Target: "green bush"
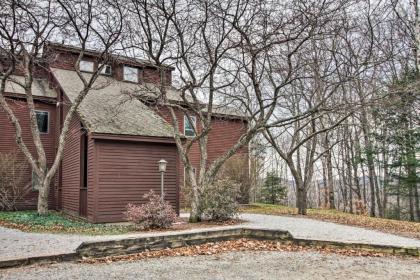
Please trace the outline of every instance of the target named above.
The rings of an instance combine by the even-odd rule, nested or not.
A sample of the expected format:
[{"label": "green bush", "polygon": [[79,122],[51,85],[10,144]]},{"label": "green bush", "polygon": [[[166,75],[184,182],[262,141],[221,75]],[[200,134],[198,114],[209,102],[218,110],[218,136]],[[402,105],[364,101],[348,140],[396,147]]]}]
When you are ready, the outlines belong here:
[{"label": "green bush", "polygon": [[282,180],[282,179],[273,172],[268,172],[266,178],[265,178],[263,187],[261,193],[261,202],[265,203],[274,204],[282,204],[287,196],[287,188],[286,184]]},{"label": "green bush", "polygon": [[239,206],[237,202],[237,199],[240,193],[240,188],[238,184],[230,180],[224,179],[220,179],[211,185],[207,187],[205,191],[202,195],[202,212],[205,218],[216,221],[222,221],[237,217],[239,210]]}]

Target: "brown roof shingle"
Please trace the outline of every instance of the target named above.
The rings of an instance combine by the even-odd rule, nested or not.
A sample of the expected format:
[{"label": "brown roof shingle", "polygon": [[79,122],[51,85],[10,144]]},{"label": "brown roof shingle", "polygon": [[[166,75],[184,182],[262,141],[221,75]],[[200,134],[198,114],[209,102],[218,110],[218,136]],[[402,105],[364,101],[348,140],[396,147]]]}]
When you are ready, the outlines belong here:
[{"label": "brown roof shingle", "polygon": [[[100,133],[128,135],[166,137],[173,137],[173,131],[171,126],[155,112],[140,101],[123,92],[134,92],[139,91],[138,85],[120,81],[101,75],[96,80],[93,87],[78,108],[78,113],[87,126],[88,131]],[[52,73],[70,100],[72,102],[83,88],[83,84],[75,71],[51,68]],[[88,79],[91,74],[84,74]]]}]

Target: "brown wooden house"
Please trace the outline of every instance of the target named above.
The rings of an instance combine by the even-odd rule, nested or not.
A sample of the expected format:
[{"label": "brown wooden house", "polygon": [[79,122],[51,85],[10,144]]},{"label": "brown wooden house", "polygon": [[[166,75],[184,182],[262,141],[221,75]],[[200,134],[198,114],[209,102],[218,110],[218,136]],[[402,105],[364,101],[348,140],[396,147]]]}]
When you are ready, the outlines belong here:
[{"label": "brown wooden house", "polygon": [[[50,193],[50,208],[64,211],[70,214],[84,217],[91,222],[116,222],[124,220],[123,213],[127,203],[143,203],[143,195],[151,189],[160,192],[160,175],[157,168],[157,162],[164,158],[168,163],[165,178],[165,197],[178,211],[180,206],[180,193],[184,184],[183,167],[178,157],[169,115],[163,108],[157,108],[133,98],[131,94],[149,94],[153,92],[153,87],[160,79],[160,74],[154,65],[147,61],[129,59],[124,57],[115,57],[112,63],[106,66],[95,83],[94,88],[80,105],[71,123],[71,127],[67,136],[64,156]],[[57,138],[63,124],[63,120],[70,105],[83,85],[73,67],[79,53],[78,48],[55,44],[49,44],[45,53],[50,57],[46,72],[41,70],[34,82],[33,92],[41,136],[50,165],[55,155]],[[214,126],[210,133],[208,151],[210,160],[214,159],[235,143],[247,127],[246,119],[233,111],[219,110],[214,119]],[[20,86],[10,81],[6,88],[9,104],[21,122],[25,140],[28,144],[32,143],[29,123],[28,111],[23,90]],[[18,149],[14,137],[14,129],[4,111],[0,107],[0,153],[11,152]],[[97,52],[87,52],[80,65],[86,76],[98,66]],[[22,209],[32,209],[36,207],[37,192],[31,189],[18,206]],[[176,90],[171,88],[172,68],[166,67],[166,81],[169,89],[168,96],[175,100],[180,100]],[[177,112],[180,129],[188,136],[189,131],[188,122],[184,117],[182,111]],[[199,159],[198,147],[193,147],[191,154],[193,164],[198,164]],[[29,170],[25,179],[25,188],[31,188],[31,173]],[[246,146],[240,154],[247,156],[248,152]],[[17,72],[13,79],[24,79]],[[18,156],[24,161],[23,155],[18,152]],[[30,144],[30,149],[34,152],[34,146]]]}]

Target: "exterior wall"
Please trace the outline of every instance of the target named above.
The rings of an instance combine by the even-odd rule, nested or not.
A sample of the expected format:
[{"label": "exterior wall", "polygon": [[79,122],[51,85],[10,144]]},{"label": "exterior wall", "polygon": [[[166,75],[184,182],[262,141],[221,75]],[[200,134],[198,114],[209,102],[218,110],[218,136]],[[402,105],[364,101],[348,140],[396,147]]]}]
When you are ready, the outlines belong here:
[{"label": "exterior wall", "polygon": [[94,213],[95,215],[93,222],[118,222],[124,220],[123,212],[128,203],[134,203],[138,204],[147,202],[141,197],[152,188],[158,195],[160,192],[160,174],[158,171],[158,161],[163,158],[168,161],[167,171],[165,174],[165,198],[178,210],[178,199],[177,172],[177,154],[176,147],[172,144],[164,144],[140,142],[95,140],[96,152],[96,175],[91,175],[93,179],[96,183],[93,190],[88,190],[94,192]]},{"label": "exterior wall", "polygon": [[[50,113],[49,120],[49,130],[48,134],[41,134],[41,139],[46,153],[48,165],[51,165],[55,155],[55,140],[56,118],[56,110],[54,101],[50,100],[51,101],[35,101],[35,108],[39,110],[47,111]],[[8,117],[0,106],[0,153],[16,152],[19,159],[26,162],[26,159],[22,152],[20,151],[15,139],[15,130]],[[34,145],[30,128],[29,117],[29,111],[25,100],[13,99],[8,98],[8,103],[19,120],[22,128],[23,138],[24,142],[28,147],[32,154],[36,156],[36,150]],[[28,164],[28,168],[24,176],[22,187],[28,190],[28,194],[22,202],[18,205],[20,209],[35,209],[37,205],[37,200],[38,192],[31,190],[31,169]],[[50,192],[50,199],[49,204],[51,208],[54,207],[54,192],[53,187],[55,183],[54,179]]]},{"label": "exterior wall", "polygon": [[[213,162],[215,159],[223,154],[237,142],[241,135],[243,135],[247,130],[247,125],[244,121],[231,119],[214,118],[212,121],[212,129],[209,133],[208,142],[208,158],[209,162]],[[242,155],[246,156],[248,153],[248,145],[246,145],[238,151],[237,155]]]},{"label": "exterior wall", "polygon": [[[247,123],[242,120],[229,118],[214,117],[212,120],[212,128],[209,133],[207,149],[208,149],[208,163],[210,163],[222,155],[236,143],[242,134],[246,132],[247,128]],[[184,174],[184,166],[178,157],[178,165],[179,183],[181,187],[180,198],[181,207],[188,206],[188,201],[185,187]],[[198,169],[200,164],[200,153],[198,143],[194,143],[190,151],[189,157],[193,167]],[[164,107],[155,108],[159,115],[165,119],[168,123],[172,124],[172,118],[168,109]],[[179,129],[182,133],[184,129],[184,113],[177,109],[175,112],[177,119]],[[248,157],[248,145],[243,146],[234,157]],[[197,118],[197,130],[201,131],[201,127]]]},{"label": "exterior wall", "polygon": [[[62,210],[70,214],[77,215],[79,214],[79,203],[80,181],[81,144],[81,138],[82,134],[81,129],[81,124],[78,116],[74,116],[70,124],[69,130],[67,134],[63,157],[61,167],[63,171],[62,173],[61,190]],[[65,109],[64,118],[68,111]]]},{"label": "exterior wall", "polygon": [[[143,65],[140,63],[131,63],[128,61],[119,61],[115,60],[110,64],[112,68],[112,75],[115,79],[119,80],[123,80],[123,65],[129,65],[137,67],[139,68],[138,75],[139,73],[138,79],[140,83],[151,83],[160,84],[160,74],[158,70],[154,67]],[[77,53],[67,51],[63,49],[50,49],[48,56],[49,58],[49,66],[55,68],[70,70],[74,70],[74,67],[78,57]],[[94,63],[94,68],[98,68],[98,62],[96,57],[91,55],[85,55],[84,60],[95,62]],[[165,74],[165,81],[168,85],[172,85],[172,75],[171,70],[167,70]]]}]

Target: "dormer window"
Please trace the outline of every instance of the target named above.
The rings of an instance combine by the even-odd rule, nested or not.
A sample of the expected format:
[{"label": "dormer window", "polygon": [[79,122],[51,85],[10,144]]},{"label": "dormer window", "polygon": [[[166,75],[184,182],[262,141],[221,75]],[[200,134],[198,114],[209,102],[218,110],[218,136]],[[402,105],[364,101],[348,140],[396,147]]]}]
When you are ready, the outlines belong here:
[{"label": "dormer window", "polygon": [[[104,65],[101,71],[102,76],[103,75],[106,75],[111,76],[112,74],[112,69],[111,65]],[[99,65],[100,68],[103,65]]]},{"label": "dormer window", "polygon": [[87,72],[93,72],[94,70],[94,63],[90,61],[86,61],[82,60],[81,62],[80,60],[79,67],[80,71]]},{"label": "dormer window", "polygon": [[123,69],[123,78],[126,82],[127,81],[138,83],[138,68],[126,66],[124,66]]}]

